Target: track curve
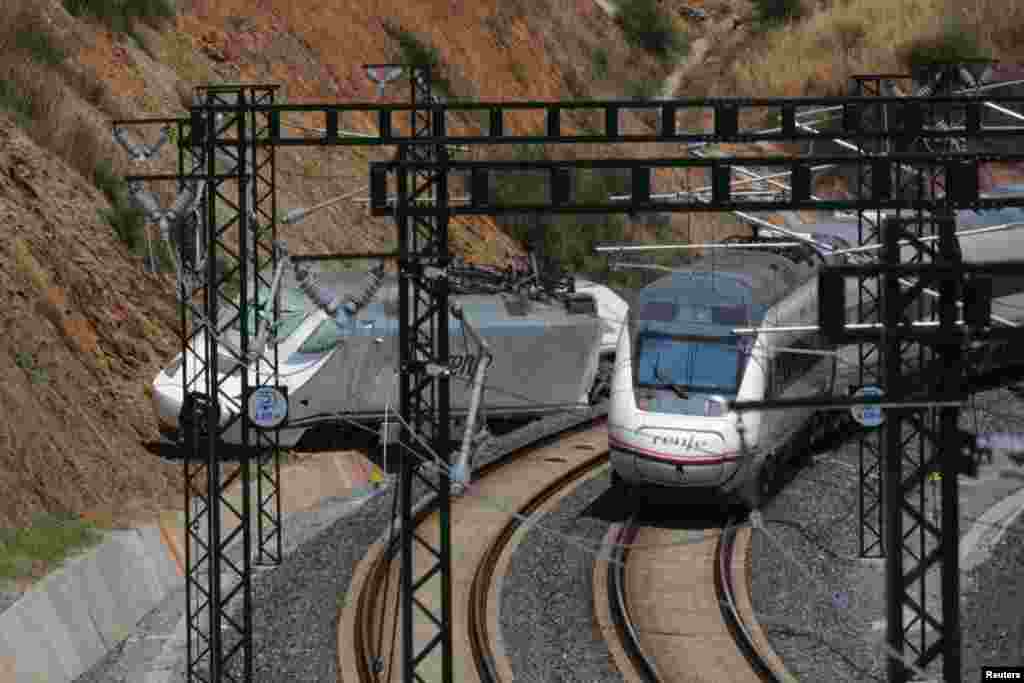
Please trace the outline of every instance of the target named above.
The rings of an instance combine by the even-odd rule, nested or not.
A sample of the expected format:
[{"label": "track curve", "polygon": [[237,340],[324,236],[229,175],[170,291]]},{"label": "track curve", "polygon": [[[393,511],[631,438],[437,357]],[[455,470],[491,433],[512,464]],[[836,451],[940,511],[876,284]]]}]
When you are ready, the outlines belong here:
[{"label": "track curve", "polygon": [[[653,683],[672,680],[699,681],[762,681],[776,683],[783,680],[773,667],[774,653],[764,651],[761,639],[755,637],[756,624],[748,624],[736,586],[746,586],[748,566],[735,554],[738,528],[731,522],[718,529],[683,530],[689,538],[681,539],[681,530],[643,527],[635,516],[610,531],[606,539],[607,614],[613,623],[618,646],[612,649],[626,680]],[[631,611],[630,602],[647,609]],[[629,563],[631,552],[642,559]]]},{"label": "track curve", "polygon": [[522,518],[531,516],[547,503],[605,462],[609,456],[607,449],[585,460],[547,485],[517,511],[522,517],[511,518],[494,541],[490,544],[475,573],[470,594],[470,614],[469,633],[473,656],[482,683],[500,683],[503,679],[498,669],[488,621],[490,600],[489,596],[501,555],[507,550],[514,534],[522,525]]},{"label": "track curve", "polygon": [[[506,678],[500,673],[509,669],[495,652],[489,612],[494,601],[489,595],[498,561],[520,523],[520,518],[533,512],[607,460],[607,439],[603,416],[525,446],[479,469],[468,495],[452,499],[451,528],[453,550],[452,573],[453,605],[452,609],[453,647],[457,680],[497,681]],[[383,622],[391,629],[396,608],[395,594],[397,563],[388,563],[388,556],[395,551],[397,530],[390,543],[383,537],[370,549],[353,577],[339,623],[339,680],[367,683],[386,680],[393,660],[397,662],[401,644],[383,643],[379,649],[374,643]],[[418,535],[437,533],[436,499],[424,500],[413,513]],[[390,591],[382,590],[390,571]],[[356,655],[350,659],[342,655],[347,649]]]}]

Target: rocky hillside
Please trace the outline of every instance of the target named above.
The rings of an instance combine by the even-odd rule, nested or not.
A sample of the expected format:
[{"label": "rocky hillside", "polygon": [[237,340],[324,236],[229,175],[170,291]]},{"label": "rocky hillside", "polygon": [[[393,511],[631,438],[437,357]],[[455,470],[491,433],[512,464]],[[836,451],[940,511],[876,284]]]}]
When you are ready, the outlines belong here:
[{"label": "rocky hillside", "polygon": [[[158,168],[159,164],[131,167],[111,138],[109,122],[115,118],[180,115],[191,102],[194,85],[230,82],[281,83],[282,102],[371,100],[376,94],[360,65],[408,59],[410,49],[434,56],[449,96],[476,99],[549,99],[622,95],[637,81],[660,83],[672,66],[627,43],[618,24],[592,0],[431,0],[355,3],[342,0],[178,0],[177,7],[162,0],[126,3],[101,0],[5,0],[0,11],[0,211],[6,232],[0,243],[0,325],[0,394],[6,415],[0,427],[0,528],[27,524],[41,511],[93,518],[101,523],[125,523],[147,517],[160,507],[181,507],[181,468],[160,462],[144,447],[158,436],[147,391],[154,374],[178,350],[171,276],[144,272],[142,235],[124,201],[120,175]],[[279,154],[278,201],[281,213],[364,187],[372,151],[285,150]],[[394,225],[368,216],[364,204],[344,202],[280,232],[295,252],[380,249],[394,244]],[[453,230],[454,250],[473,261],[501,264],[523,250],[491,222],[462,220]],[[370,121],[352,120],[344,124],[352,130],[369,130]],[[163,152],[163,168],[174,167],[170,145]]]}]

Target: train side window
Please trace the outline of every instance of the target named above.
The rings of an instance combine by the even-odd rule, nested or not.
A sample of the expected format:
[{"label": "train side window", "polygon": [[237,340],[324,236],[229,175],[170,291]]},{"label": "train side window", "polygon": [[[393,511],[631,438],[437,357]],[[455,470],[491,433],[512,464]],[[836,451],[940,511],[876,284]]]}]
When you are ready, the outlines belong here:
[{"label": "train side window", "polygon": [[771,382],[772,396],[780,396],[792,387],[795,382],[812,370],[821,360],[820,355],[809,353],[801,353],[802,350],[813,350],[821,348],[817,334],[811,334],[794,341],[791,346],[786,348],[794,350],[777,350],[774,356]]},{"label": "train side window", "polygon": [[581,294],[576,294],[568,298],[566,302],[567,312],[570,314],[588,314],[594,316],[598,315],[595,301],[591,295]]},{"label": "train side window", "polygon": [[514,317],[523,317],[529,314],[532,308],[530,300],[524,297],[517,297],[505,296],[503,300],[507,314]]}]

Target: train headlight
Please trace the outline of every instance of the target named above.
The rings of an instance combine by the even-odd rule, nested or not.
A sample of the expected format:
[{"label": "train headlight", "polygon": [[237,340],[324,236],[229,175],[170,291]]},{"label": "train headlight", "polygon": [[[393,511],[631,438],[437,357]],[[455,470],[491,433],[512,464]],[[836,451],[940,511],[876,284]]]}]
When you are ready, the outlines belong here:
[{"label": "train headlight", "polygon": [[652,390],[644,388],[638,388],[635,394],[635,398],[637,409],[640,410],[647,411],[651,409],[651,403],[655,393]]}]

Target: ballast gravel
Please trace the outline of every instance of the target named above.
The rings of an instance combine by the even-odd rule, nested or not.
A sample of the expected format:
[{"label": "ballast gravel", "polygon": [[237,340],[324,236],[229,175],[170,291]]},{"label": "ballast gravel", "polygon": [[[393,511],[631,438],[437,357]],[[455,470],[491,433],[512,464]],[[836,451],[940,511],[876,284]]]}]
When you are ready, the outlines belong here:
[{"label": "ballast gravel", "polygon": [[[818,455],[813,466],[802,470],[762,511],[763,527],[752,532],[753,606],[770,642],[789,670],[799,681],[887,681],[887,658],[880,644],[884,640],[886,608],[883,559],[858,559],[858,455],[855,441],[831,453]],[[979,680],[982,665],[1024,665],[1024,514],[1010,528],[985,563],[961,575],[962,681]],[[961,508],[960,529],[963,535],[975,520]],[[926,674],[941,681],[941,668],[935,661]],[[939,602],[929,602],[929,611],[939,612]],[[998,424],[983,424],[981,431],[1000,428]],[[970,494],[961,486],[961,497]]]},{"label": "ballast gravel", "polygon": [[1004,536],[994,549],[990,559],[969,574],[969,587],[964,596],[965,607],[961,623],[964,640],[962,668],[964,681],[981,681],[981,666],[1024,666],[1024,515],[1021,515],[1007,530]]},{"label": "ballast gravel", "polygon": [[[857,559],[856,445],[819,457],[763,509],[764,531],[755,529],[752,550],[754,607],[775,649],[798,680],[885,681],[885,661],[876,644],[885,633],[874,628],[885,613],[881,566]],[[386,529],[391,513],[391,491],[355,506],[351,500],[326,501],[318,510],[291,516],[284,521],[285,562],[276,569],[253,573],[254,681],[333,681],[337,670],[337,614],[357,562]],[[515,553],[502,592],[503,641],[519,681],[620,681],[590,612],[593,556],[534,527]],[[1024,664],[1024,516],[1010,528],[990,559],[963,580],[964,680],[975,680],[982,664]],[[136,657],[160,658],[150,652],[184,610],[183,596],[172,596],[142,622],[134,635],[80,678],[75,683],[138,681]],[[544,528],[600,542],[608,523],[587,509],[608,485],[601,476],[582,486],[543,521]],[[545,434],[588,417],[572,414],[546,419],[493,441],[478,465],[488,462]],[[184,681],[185,664],[180,658],[153,667],[166,670],[168,682]]]},{"label": "ballast gravel", "polygon": [[[884,595],[872,586],[866,575],[878,571],[858,560],[857,471],[833,461],[822,459],[802,470],[761,510],[762,522],[752,533],[752,598],[755,615],[789,672],[801,681],[884,681],[884,663],[875,650],[872,637],[885,633],[872,631],[872,622],[885,615]],[[833,456],[842,464],[856,463],[856,446],[847,446]]]},{"label": "ballast gravel", "polygon": [[580,485],[551,512],[541,517],[530,529],[514,552],[502,584],[500,615],[502,641],[516,681],[531,682],[572,682],[622,681],[609,652],[603,636],[597,627],[593,607],[593,569],[598,550],[609,525],[608,521],[592,515],[588,510],[597,498],[608,493],[608,475],[604,473]]},{"label": "ballast gravel", "polygon": [[[336,681],[337,672],[337,622],[341,600],[347,592],[355,567],[375,541],[386,533],[391,516],[394,487],[354,507],[352,499],[327,500],[316,510],[292,515],[284,520],[284,562],[277,568],[252,573],[252,610],[254,667],[252,680],[257,682],[304,681]],[[142,622],[133,637],[115,649],[78,679],[75,683],[100,683],[145,680],[137,678],[126,679],[126,672],[136,671],[136,665],[128,661],[134,642],[144,643],[153,638],[164,638],[176,613],[178,619],[184,612],[183,596],[172,596]],[[592,410],[561,414],[536,421],[487,443],[475,465],[481,466],[538,439],[605,414],[606,409],[600,405]],[[149,665],[168,683],[183,681],[186,668],[183,656],[174,661]],[[414,498],[422,502],[426,487],[414,486]],[[242,670],[234,664],[228,672],[238,680],[242,680]],[[148,622],[160,623],[151,630],[146,628]],[[154,660],[160,655],[137,654]],[[236,548],[227,554],[238,558]]]}]

